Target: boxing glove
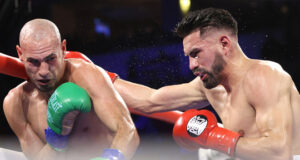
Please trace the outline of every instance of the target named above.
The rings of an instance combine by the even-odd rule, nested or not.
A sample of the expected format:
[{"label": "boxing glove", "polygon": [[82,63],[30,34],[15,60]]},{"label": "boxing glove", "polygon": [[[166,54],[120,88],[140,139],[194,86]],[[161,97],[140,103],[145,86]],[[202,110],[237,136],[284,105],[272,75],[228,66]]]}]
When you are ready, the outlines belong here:
[{"label": "boxing glove", "polygon": [[125,160],[125,157],[124,156],[119,150],[115,149],[104,149],[104,150],[101,156],[96,158],[90,159],[93,160]]},{"label": "boxing glove", "polygon": [[175,123],[173,130],[173,136],[176,142],[181,146],[185,148],[189,149],[208,148],[220,151],[230,156],[234,156],[235,147],[238,140],[241,135],[238,133],[231,131],[227,129],[218,127],[216,118],[213,113],[207,110],[198,110],[192,109],[183,113],[180,117]]},{"label": "boxing glove", "polygon": [[45,130],[46,140],[55,150],[62,151],[66,146],[67,142],[69,133],[70,133],[77,115],[81,112],[86,113],[91,110],[91,102],[90,98],[88,94],[84,89],[73,83],[68,82],[59,86],[54,92],[51,96],[48,102],[47,115],[47,122],[49,127]]}]

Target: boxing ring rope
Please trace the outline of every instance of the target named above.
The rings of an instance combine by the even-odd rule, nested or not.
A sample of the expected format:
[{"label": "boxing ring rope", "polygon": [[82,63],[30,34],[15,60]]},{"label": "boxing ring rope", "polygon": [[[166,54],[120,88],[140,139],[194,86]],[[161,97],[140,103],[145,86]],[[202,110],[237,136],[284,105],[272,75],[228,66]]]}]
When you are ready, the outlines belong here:
[{"label": "boxing ring rope", "polygon": [[0,73],[15,77],[27,80],[28,79],[24,66],[24,64],[17,58],[0,53]]},{"label": "boxing ring rope", "polygon": [[159,120],[169,123],[174,124],[177,120],[182,114],[184,112],[178,111],[172,111],[156,113],[149,114],[145,114],[136,110],[132,109],[133,108],[128,108],[130,112],[130,113],[146,117]]},{"label": "boxing ring rope", "polygon": [[[25,70],[24,65],[18,58],[7,55],[0,53],[0,73],[11,76],[27,80],[29,78],[28,77]],[[150,118],[160,120],[169,123],[174,124],[178,118],[182,115],[183,112],[177,111],[170,111],[166,112],[149,114],[145,114],[136,110],[129,108],[129,111],[133,114],[144,116]],[[88,62],[92,62],[88,58],[79,52],[67,52],[65,57],[66,59],[71,58],[80,58]]]}]

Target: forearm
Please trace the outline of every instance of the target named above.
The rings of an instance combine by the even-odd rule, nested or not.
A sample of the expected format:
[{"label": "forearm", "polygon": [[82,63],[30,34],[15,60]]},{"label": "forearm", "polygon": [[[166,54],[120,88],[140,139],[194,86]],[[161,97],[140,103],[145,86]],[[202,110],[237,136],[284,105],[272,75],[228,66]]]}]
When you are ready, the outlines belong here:
[{"label": "forearm", "polygon": [[164,87],[157,90],[143,85],[133,83],[119,79],[118,80],[114,82],[114,85],[121,96],[124,100],[127,106],[131,108],[139,111],[145,113],[151,113],[159,111],[164,111],[169,110],[175,107],[172,99],[170,95],[166,93]]},{"label": "forearm", "polygon": [[34,155],[25,151],[23,151],[26,156],[29,160],[50,160],[57,159],[60,155],[62,153],[59,153],[51,148],[50,145],[46,144],[43,148],[41,148],[39,152],[35,154]]},{"label": "forearm", "polygon": [[163,87],[156,90],[142,85],[129,82],[121,79],[117,79],[114,83],[115,87],[125,101],[127,106],[131,108],[145,113],[149,113],[167,111],[184,108],[186,109],[204,107],[210,104],[206,100],[205,95],[198,91],[194,90],[187,84],[168,86]]},{"label": "forearm", "polygon": [[126,125],[121,125],[116,133],[112,143],[110,147],[111,148],[120,150],[124,156],[125,156],[126,160],[130,160],[134,154],[139,144],[139,137],[137,132],[134,126],[132,124],[131,127],[125,127],[129,125],[124,124]]},{"label": "forearm", "polygon": [[56,151],[51,148],[50,145],[46,144],[41,150],[37,156],[37,160],[45,160],[56,159],[58,155]]},{"label": "forearm", "polygon": [[134,83],[120,79],[116,79],[115,83],[114,81],[114,86],[118,92],[124,100],[127,106],[133,109],[138,110],[142,112],[147,112],[148,109],[152,107],[153,104],[150,103],[149,99],[155,90],[146,86]]},{"label": "forearm", "polygon": [[277,138],[263,137],[255,138],[241,137],[237,143],[236,149],[235,156],[245,160],[260,159],[284,160],[286,160],[290,159],[291,155],[291,145],[285,142],[281,141],[283,139]]},{"label": "forearm", "polygon": [[187,88],[185,84],[180,85],[168,86],[167,86],[160,88],[154,92],[152,94],[150,98],[149,97],[149,101],[152,106],[149,111],[148,113],[160,112],[176,110],[180,110],[183,111],[191,109],[201,109],[209,105],[209,103],[206,98],[203,94],[195,93],[190,92],[185,90]]}]

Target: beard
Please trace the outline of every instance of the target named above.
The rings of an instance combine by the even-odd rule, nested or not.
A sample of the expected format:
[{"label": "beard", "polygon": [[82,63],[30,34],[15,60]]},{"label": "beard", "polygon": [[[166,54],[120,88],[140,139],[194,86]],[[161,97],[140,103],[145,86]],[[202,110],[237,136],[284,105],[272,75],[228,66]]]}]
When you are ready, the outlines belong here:
[{"label": "beard", "polygon": [[206,74],[206,76],[202,81],[205,88],[210,89],[214,88],[215,87],[221,83],[222,79],[221,72],[223,71],[226,64],[226,63],[221,55],[217,53],[214,61],[212,67],[212,71],[209,71],[205,69],[196,68],[192,71],[195,72],[199,72],[203,74]]},{"label": "beard", "polygon": [[55,77],[53,78],[47,78],[49,81],[45,84],[40,84],[40,82],[32,76],[29,76],[31,75],[27,73],[27,74],[29,78],[29,82],[31,82],[34,86],[37,89],[41,92],[49,92],[53,90],[54,88],[55,90],[55,85],[57,81],[56,81]]},{"label": "beard", "polygon": [[34,82],[34,86],[41,92],[51,92],[54,88],[55,90],[55,82],[52,81],[54,80],[51,81],[44,85],[40,84],[36,81]]},{"label": "beard", "polygon": [[42,92],[49,92],[53,90],[54,88],[54,87],[47,85],[35,85],[38,90]]}]

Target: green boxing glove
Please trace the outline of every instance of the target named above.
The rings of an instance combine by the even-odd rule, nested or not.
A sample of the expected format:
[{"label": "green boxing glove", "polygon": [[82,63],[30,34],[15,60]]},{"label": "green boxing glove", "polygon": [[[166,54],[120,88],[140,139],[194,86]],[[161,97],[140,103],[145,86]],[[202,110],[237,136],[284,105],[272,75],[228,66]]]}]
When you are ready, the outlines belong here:
[{"label": "green boxing glove", "polygon": [[86,113],[91,110],[91,102],[90,98],[88,94],[84,89],[73,83],[68,82],[59,86],[51,96],[48,102],[47,117],[48,127],[45,131],[46,139],[49,145],[58,151],[62,151],[66,146],[68,138],[68,134],[70,133],[74,123],[76,116],[81,112]]}]

